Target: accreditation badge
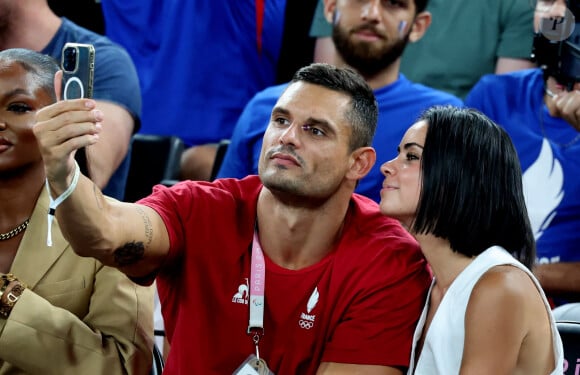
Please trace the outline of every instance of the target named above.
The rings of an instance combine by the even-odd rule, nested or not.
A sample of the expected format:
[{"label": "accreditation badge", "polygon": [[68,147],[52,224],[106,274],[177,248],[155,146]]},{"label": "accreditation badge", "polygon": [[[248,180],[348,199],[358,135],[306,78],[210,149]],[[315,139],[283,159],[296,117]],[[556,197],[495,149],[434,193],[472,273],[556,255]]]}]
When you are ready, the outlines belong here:
[{"label": "accreditation badge", "polygon": [[233,373],[233,375],[276,375],[270,371],[264,359],[260,358],[259,359],[252,353]]}]

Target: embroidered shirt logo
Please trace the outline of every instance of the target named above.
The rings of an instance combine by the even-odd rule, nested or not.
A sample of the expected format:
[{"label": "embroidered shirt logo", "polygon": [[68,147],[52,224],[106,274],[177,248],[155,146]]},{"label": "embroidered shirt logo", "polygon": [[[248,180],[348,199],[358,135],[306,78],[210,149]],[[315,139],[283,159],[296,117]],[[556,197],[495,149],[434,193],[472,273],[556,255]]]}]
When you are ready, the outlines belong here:
[{"label": "embroidered shirt logo", "polygon": [[316,287],[309,299],[307,303],[306,309],[307,313],[301,313],[300,318],[298,324],[300,328],[309,330],[309,329],[313,328],[315,321],[316,315],[312,314],[311,313],[316,306],[318,302],[319,298],[319,293],[317,287]]},{"label": "embroidered shirt logo", "polygon": [[239,285],[238,290],[233,296],[232,298],[232,302],[235,303],[248,305],[249,295],[249,285],[247,277],[243,283]]}]

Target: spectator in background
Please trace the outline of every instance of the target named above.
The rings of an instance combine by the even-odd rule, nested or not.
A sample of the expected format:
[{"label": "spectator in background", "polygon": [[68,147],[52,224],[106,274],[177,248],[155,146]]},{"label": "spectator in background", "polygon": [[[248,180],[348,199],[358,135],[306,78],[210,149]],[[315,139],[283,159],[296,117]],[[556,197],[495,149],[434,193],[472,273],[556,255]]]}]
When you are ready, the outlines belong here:
[{"label": "spectator in background", "polygon": [[[119,199],[123,198],[130,160],[129,150],[131,137],[134,130],[138,129],[141,109],[141,101],[138,77],[131,59],[125,50],[104,37],[78,26],[65,18],[59,18],[49,7],[46,0],[21,0],[0,2],[0,50],[10,48],[20,47],[42,52],[51,56],[60,61],[62,49],[67,42],[87,43],[95,46],[95,65],[93,97],[97,100],[99,110],[106,114],[106,118],[101,135],[102,142],[79,153],[79,163],[95,182],[98,187],[106,194]],[[82,154],[86,152],[86,159]]]},{"label": "spectator in background", "polygon": [[[401,70],[409,79],[463,98],[482,75],[493,73],[501,73],[534,67],[529,58],[532,44],[533,31],[532,26],[533,8],[529,6],[531,0],[500,0],[478,1],[448,0],[430,0],[427,9],[432,15],[433,22],[421,40],[408,46],[402,58]],[[331,24],[325,22],[319,7],[314,18],[310,36],[316,37],[315,61],[325,61],[332,55],[331,32]]]},{"label": "spectator in background", "polygon": [[[333,61],[336,66],[353,68],[361,74],[373,90],[379,104],[379,122],[373,143],[379,159],[387,160],[389,153],[389,144],[393,150],[407,127],[428,107],[439,104],[463,105],[459,99],[449,94],[421,85],[412,83],[404,75],[399,73],[400,56],[408,42],[414,42],[420,39],[429,26],[431,18],[424,10],[428,0],[407,1],[403,8],[396,3],[375,0],[329,0],[325,2],[327,20],[335,20],[333,28],[333,39],[337,49]],[[270,119],[271,109],[287,84],[271,87],[259,93],[250,101],[239,119],[219,172],[217,177],[233,177],[240,178],[257,173],[262,137]],[[356,191],[378,202],[382,178],[379,166],[375,164],[368,175],[358,183]]]},{"label": "spectator in background", "polygon": [[105,266],[95,259],[77,256],[64,238],[57,221],[52,224],[52,246],[47,246],[49,194],[45,184],[45,169],[33,131],[37,110],[56,102],[54,79],[58,66],[51,57],[26,49],[8,49],[0,52],[0,291],[0,374],[71,374],[96,375],[119,374],[144,375],[150,372],[153,343],[153,289],[137,286],[118,270]]},{"label": "spectator in background", "polygon": [[[349,374],[353,373],[401,375],[409,363],[411,337],[431,278],[415,241],[395,220],[381,215],[375,202],[353,193],[355,186],[375,162],[375,152],[370,145],[377,122],[378,108],[371,89],[359,75],[349,69],[341,69],[325,64],[314,64],[301,69],[273,108],[274,115],[264,136],[259,175],[240,180],[224,179],[211,182],[183,181],[169,188],[160,185],[152,194],[135,204],[107,201],[83,175],[55,213],[73,247],[85,256],[96,257],[146,284],[156,277],[166,328],[171,347],[164,374],[246,374],[258,355],[277,374]],[[39,112],[34,130],[40,144],[52,194],[60,195],[74,183],[71,176],[76,169],[70,157],[77,147],[99,141],[95,115],[84,100],[59,102]],[[60,136],[81,128],[74,142],[63,142]],[[73,244],[93,244],[91,249]],[[69,123],[69,116],[73,116],[79,123]]]},{"label": "spectator in background", "polygon": [[[141,79],[144,105],[142,133],[179,136],[190,148],[185,151],[182,160],[182,179],[209,180],[218,141],[231,138],[234,125],[245,105],[255,93],[277,82],[277,77],[282,76],[278,58],[285,55],[283,64],[306,54],[299,66],[293,67],[287,79],[301,66],[312,61],[313,41],[299,46],[304,52],[293,49],[292,38],[300,39],[300,29],[295,27],[301,23],[310,23],[316,0],[247,0],[225,1],[190,0],[173,1],[121,0],[103,0],[102,5],[107,27],[107,35],[127,48],[136,64]],[[289,51],[281,51],[283,44],[286,48],[291,47]],[[306,25],[302,34],[307,35]],[[297,19],[300,14],[305,20]],[[292,18],[285,21],[285,15]]]},{"label": "spectator in background", "polygon": [[[466,98],[466,105],[478,109],[505,128],[515,144],[523,170],[524,188],[529,215],[537,245],[537,264],[534,270],[544,289],[557,305],[572,301],[580,301],[580,193],[580,74],[580,59],[576,51],[580,48],[580,0],[539,0],[535,14],[535,25],[534,54],[541,68],[500,75],[489,75],[482,78]],[[556,30],[551,30],[556,19]]]},{"label": "spectator in background", "polygon": [[397,150],[397,157],[381,166],[385,176],[380,203],[381,212],[400,221],[419,242],[421,249],[432,269],[434,277],[421,319],[415,332],[410,375],[451,374],[498,374],[561,375],[563,371],[563,347],[548,302],[540,285],[529,269],[535,260],[535,245],[524,199],[521,170],[515,149],[507,133],[478,111],[445,107],[429,109],[405,134]]}]

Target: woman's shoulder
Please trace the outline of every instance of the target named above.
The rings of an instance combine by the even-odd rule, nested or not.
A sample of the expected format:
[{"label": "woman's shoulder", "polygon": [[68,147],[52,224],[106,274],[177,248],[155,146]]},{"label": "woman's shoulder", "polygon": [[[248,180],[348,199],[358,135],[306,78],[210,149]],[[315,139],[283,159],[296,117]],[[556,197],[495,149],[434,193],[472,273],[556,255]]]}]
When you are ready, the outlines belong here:
[{"label": "woman's shoulder", "polygon": [[492,304],[498,307],[507,306],[512,307],[523,304],[528,300],[540,298],[541,295],[533,279],[533,276],[520,267],[507,264],[494,266],[484,273],[474,286],[470,302],[483,302],[484,306]]}]

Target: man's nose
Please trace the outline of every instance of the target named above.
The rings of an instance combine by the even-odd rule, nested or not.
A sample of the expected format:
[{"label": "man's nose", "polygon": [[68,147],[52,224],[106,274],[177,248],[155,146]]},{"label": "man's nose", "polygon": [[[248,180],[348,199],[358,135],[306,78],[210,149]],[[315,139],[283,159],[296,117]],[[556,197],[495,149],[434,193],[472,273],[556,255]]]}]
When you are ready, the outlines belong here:
[{"label": "man's nose", "polygon": [[381,0],[367,0],[363,5],[361,11],[361,18],[364,20],[375,20],[379,17],[381,9]]},{"label": "man's nose", "polygon": [[300,127],[296,125],[296,121],[283,131],[279,138],[279,139],[280,144],[289,144],[296,145],[298,142],[298,135]]}]

